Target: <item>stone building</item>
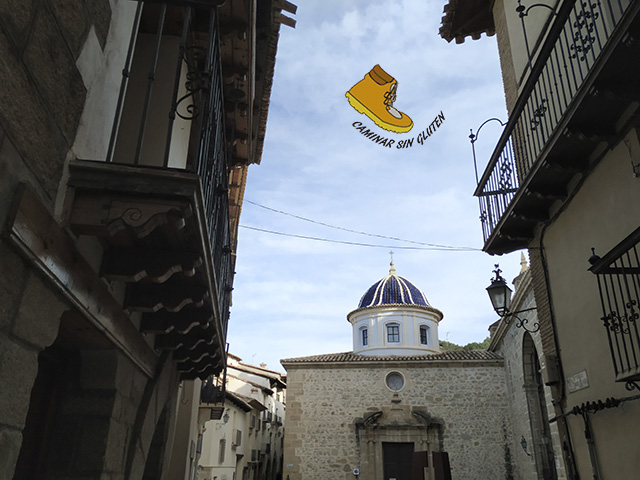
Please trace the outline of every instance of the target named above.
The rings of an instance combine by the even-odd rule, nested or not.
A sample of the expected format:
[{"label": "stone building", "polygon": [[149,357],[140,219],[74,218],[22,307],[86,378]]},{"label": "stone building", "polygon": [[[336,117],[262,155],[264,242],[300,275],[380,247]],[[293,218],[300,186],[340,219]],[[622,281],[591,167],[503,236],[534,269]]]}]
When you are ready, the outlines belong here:
[{"label": "stone building", "polygon": [[549,380],[556,373],[547,371],[554,366],[554,359],[543,354],[541,337],[535,304],[531,272],[522,253],[521,272],[513,281],[515,292],[509,309],[518,314],[503,317],[490,327],[491,341],[487,349],[503,356],[508,395],[509,415],[513,436],[512,447],[516,478],[536,480],[566,480],[566,470],[563,459],[562,447],[557,422],[549,422],[550,414],[554,408],[551,388],[548,384]]},{"label": "stone building", "polygon": [[514,452],[504,362],[501,356],[492,351],[469,351],[439,352],[438,325],[444,314],[431,306],[423,292],[407,280],[397,275],[392,261],[389,275],[377,282],[363,295],[357,308],[347,316],[353,328],[353,352],[281,360],[287,372],[287,411],[284,450],[284,476],[290,480],[351,479],[376,480],[393,478],[438,480],[451,478],[470,480],[515,479]]},{"label": "stone building", "polygon": [[248,166],[261,160],[280,23],[294,24],[281,10],[296,11],[292,3],[267,0],[200,1],[64,0],[3,0],[0,4],[0,262],[3,273],[0,283],[0,478],[31,479],[82,478],[87,479],[194,478],[189,435],[177,436],[176,419],[181,391],[199,392],[198,381],[224,371],[227,325],[233,281],[237,230]]},{"label": "stone building", "polygon": [[640,2],[629,0],[602,0],[595,2],[572,0],[478,2],[474,0],[451,0],[446,3],[440,34],[448,41],[465,42],[465,38],[496,34],[509,118],[479,179],[475,194],[479,200],[485,252],[495,255],[528,248],[531,265],[531,279],[537,310],[541,356],[548,360],[545,382],[551,387],[552,407],[548,411],[548,423],[557,424],[568,479],[636,479],[640,470],[640,447],[637,441],[640,421],[640,332],[638,328],[640,215],[640,131],[638,94],[640,87]]}]

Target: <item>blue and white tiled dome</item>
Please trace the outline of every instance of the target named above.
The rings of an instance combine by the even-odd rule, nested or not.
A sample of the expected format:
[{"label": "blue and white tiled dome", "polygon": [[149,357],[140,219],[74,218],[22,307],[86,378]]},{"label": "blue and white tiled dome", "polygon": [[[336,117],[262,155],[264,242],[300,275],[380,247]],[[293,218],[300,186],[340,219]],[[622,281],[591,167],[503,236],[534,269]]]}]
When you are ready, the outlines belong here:
[{"label": "blue and white tiled dome", "polygon": [[425,294],[417,287],[412,283],[406,279],[397,275],[393,262],[391,262],[391,267],[389,271],[389,275],[383,278],[371,286],[365,293],[360,300],[358,308],[362,308],[374,306],[403,304],[410,305],[431,306],[428,301]]},{"label": "blue and white tiled dome", "polygon": [[397,275],[392,261],[390,265],[389,274],[371,286],[361,298],[358,307],[347,315],[347,319],[352,326],[353,354],[370,356],[381,355],[431,355],[439,352],[438,326],[443,317],[443,313],[430,305],[424,293],[411,282]]}]

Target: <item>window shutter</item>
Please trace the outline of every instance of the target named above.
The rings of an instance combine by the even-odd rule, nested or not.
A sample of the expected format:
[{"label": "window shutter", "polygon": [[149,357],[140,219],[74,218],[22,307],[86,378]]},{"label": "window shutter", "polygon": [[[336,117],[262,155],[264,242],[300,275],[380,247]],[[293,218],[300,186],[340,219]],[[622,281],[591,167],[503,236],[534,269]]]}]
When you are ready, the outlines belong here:
[{"label": "window shutter", "polygon": [[220,439],[219,446],[219,459],[218,464],[223,464],[225,459],[226,439]]}]

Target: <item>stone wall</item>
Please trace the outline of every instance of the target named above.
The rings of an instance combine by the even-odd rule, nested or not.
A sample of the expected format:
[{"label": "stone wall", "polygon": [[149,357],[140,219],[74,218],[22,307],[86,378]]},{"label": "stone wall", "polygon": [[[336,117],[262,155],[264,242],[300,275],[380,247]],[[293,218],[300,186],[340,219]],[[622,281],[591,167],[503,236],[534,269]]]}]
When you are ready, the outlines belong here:
[{"label": "stone wall", "polygon": [[[523,354],[525,337],[529,335],[535,347],[540,363],[544,364],[541,332],[528,333],[522,328],[517,326],[517,320],[513,319],[509,325],[500,325],[497,334],[498,338],[493,339],[492,346],[504,356],[510,417],[513,433],[513,457],[518,478],[525,480],[544,479],[542,472],[536,469],[536,451],[542,446],[536,445],[532,428],[532,418],[527,398],[525,372]],[[532,286],[532,270],[527,270],[514,280],[516,291],[511,307],[514,312],[535,307],[534,293]],[[557,422],[549,425],[552,443],[549,447],[553,449],[555,465],[558,480],[566,479],[560,439]],[[552,390],[545,386],[545,397],[547,418],[541,419],[548,423],[548,418],[555,415],[552,400]],[[522,318],[528,320],[527,327],[533,330],[538,319],[536,310],[518,315]],[[527,451],[522,445],[522,438],[526,441]],[[554,360],[547,358],[547,363]]]},{"label": "stone wall", "polygon": [[[429,450],[448,451],[453,478],[466,480],[513,479],[511,430],[509,425],[507,397],[502,360],[491,361],[428,363],[394,362],[388,361],[357,363],[307,364],[282,363],[288,371],[286,432],[284,446],[284,477],[290,480],[353,479],[353,468],[361,468],[361,480],[373,480],[373,469],[363,463],[365,446],[356,435],[356,424],[373,412],[384,411],[378,422],[388,439],[395,426],[398,439],[411,438],[408,432],[416,428],[416,417],[410,413],[419,410],[443,425],[438,445],[428,445]],[[405,378],[405,387],[396,394],[385,385],[385,376],[392,371],[400,372]],[[422,443],[434,442],[432,435],[424,433]],[[415,451],[427,450],[427,445],[416,444]]]},{"label": "stone wall", "polygon": [[[36,439],[25,462],[38,463],[40,470],[30,478],[47,479],[67,478],[113,480],[136,478],[159,471],[162,460],[162,448],[170,434],[177,393],[177,373],[174,365],[168,361],[150,377],[145,374],[77,314],[62,290],[42,275],[39,269],[19,254],[2,235],[0,242],[0,375],[0,479],[13,478],[21,450],[28,438]],[[134,2],[103,0],[2,0],[0,4],[0,179],[0,225],[5,226],[19,184],[25,182],[51,214],[59,215],[66,190],[65,166],[76,138],[90,86],[83,52],[89,42],[97,53],[108,47],[113,7],[129,11]],[[153,437],[162,439],[159,449],[151,449]],[[121,39],[122,44],[129,42],[127,36]]]}]

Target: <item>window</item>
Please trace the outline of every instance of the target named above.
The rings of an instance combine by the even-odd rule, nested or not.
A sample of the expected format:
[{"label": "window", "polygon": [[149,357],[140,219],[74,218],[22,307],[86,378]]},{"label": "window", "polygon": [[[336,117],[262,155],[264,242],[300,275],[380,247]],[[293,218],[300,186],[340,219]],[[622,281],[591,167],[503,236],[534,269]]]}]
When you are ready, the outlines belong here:
[{"label": "window", "polygon": [[219,444],[219,459],[218,463],[223,465],[225,458],[225,454],[226,440],[224,439],[220,439]]},{"label": "window", "polygon": [[361,340],[362,346],[367,346],[368,344],[368,329],[367,327],[363,327],[360,329],[361,333]]},{"label": "window", "polygon": [[388,388],[393,391],[397,391],[401,390],[404,386],[405,381],[403,375],[398,372],[390,372],[386,377],[385,381]]},{"label": "window", "polygon": [[626,382],[627,389],[640,389],[637,378],[640,367],[640,338],[637,325],[639,317],[638,308],[640,302],[639,277],[640,267],[640,228],[638,228],[601,258],[594,255],[589,261],[592,265],[589,270],[596,275],[602,309],[602,316],[593,315],[600,318],[606,331],[615,374],[617,382]]},{"label": "window", "polygon": [[387,342],[390,343],[400,343],[400,328],[399,324],[393,323],[387,325]]},{"label": "window", "polygon": [[429,327],[425,325],[421,325],[420,328],[420,343],[423,345],[428,345],[428,344],[430,340],[430,329]]},{"label": "window", "polygon": [[239,446],[242,444],[242,431],[238,429],[234,429],[232,433],[232,445]]}]

